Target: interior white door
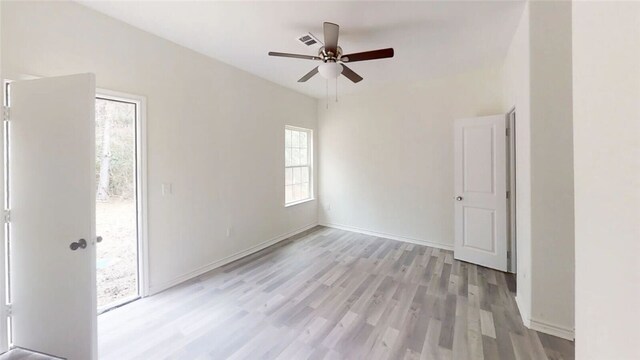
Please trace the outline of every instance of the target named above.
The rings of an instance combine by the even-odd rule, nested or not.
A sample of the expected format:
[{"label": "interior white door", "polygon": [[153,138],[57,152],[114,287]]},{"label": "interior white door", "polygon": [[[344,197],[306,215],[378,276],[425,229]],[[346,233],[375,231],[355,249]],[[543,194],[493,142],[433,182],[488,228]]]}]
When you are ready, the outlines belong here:
[{"label": "interior white door", "polygon": [[9,191],[11,215],[10,228],[10,262],[13,345],[73,360],[96,359],[95,228],[95,79],[92,73],[68,76],[15,82],[10,85],[9,162]]},{"label": "interior white door", "polygon": [[507,271],[507,240],[506,157],[506,122],[504,114],[484,117],[457,120],[455,123],[454,178],[455,237],[454,258],[503,271]]}]

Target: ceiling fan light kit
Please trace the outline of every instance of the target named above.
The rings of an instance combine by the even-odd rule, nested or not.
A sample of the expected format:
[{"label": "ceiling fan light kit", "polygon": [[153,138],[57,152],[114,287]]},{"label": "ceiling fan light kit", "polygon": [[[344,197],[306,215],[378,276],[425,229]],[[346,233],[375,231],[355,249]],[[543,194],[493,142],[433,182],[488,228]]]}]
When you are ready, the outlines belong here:
[{"label": "ceiling fan light kit", "polygon": [[321,76],[327,79],[337,79],[343,71],[343,65],[332,61],[328,61],[318,66],[318,70]]}]

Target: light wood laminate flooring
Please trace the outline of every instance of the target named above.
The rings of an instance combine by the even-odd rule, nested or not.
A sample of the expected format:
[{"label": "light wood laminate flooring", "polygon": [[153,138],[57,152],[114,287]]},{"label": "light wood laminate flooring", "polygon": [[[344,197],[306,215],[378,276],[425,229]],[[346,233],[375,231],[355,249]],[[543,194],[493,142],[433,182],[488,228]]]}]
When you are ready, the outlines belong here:
[{"label": "light wood laminate flooring", "polygon": [[574,343],[524,328],[515,302],[510,275],[453,259],[453,252],[334,229],[318,227],[153,296],[142,299],[99,316],[99,351],[101,360],[150,359],[493,359],[573,359]]}]

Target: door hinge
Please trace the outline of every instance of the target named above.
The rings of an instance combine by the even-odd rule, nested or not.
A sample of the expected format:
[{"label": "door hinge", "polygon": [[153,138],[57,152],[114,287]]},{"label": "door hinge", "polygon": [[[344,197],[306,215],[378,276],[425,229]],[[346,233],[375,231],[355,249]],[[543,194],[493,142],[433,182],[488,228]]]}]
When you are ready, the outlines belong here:
[{"label": "door hinge", "polygon": [[11,217],[11,211],[7,209],[8,210],[4,210],[2,213],[3,220],[5,224],[10,223]]},{"label": "door hinge", "polygon": [[12,304],[8,303],[10,304],[5,304],[4,308],[5,310],[4,312],[6,317],[11,317],[12,315]]},{"label": "door hinge", "polygon": [[506,197],[508,200],[510,196],[510,192],[508,191],[506,191]]},{"label": "door hinge", "polygon": [[3,106],[2,109],[2,117],[3,121],[10,121],[10,107],[6,106]]},{"label": "door hinge", "polygon": [[510,134],[510,128],[506,128],[506,136],[509,136]]},{"label": "door hinge", "polygon": [[510,260],[511,258],[511,252],[509,249],[507,252],[507,259]]}]

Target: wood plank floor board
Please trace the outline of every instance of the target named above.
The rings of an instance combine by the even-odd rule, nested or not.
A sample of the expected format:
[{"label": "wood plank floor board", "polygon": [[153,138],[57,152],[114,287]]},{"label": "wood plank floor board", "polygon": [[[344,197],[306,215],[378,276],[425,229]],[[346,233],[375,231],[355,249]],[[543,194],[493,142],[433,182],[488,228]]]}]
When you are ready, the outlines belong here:
[{"label": "wood plank floor board", "polygon": [[331,359],[475,359],[497,360],[506,359],[551,359],[570,360],[574,358],[573,343],[527,329],[523,326],[514,298],[513,276],[455,260],[450,251],[323,227],[317,227],[200,276],[152,297],[145,298],[99,316],[99,359]]},{"label": "wood plank floor board", "polygon": [[499,359],[501,358],[499,353],[498,350],[497,342],[495,338],[483,335],[482,337],[483,349],[483,355],[484,359]]},{"label": "wood plank floor board", "polygon": [[361,358],[376,359],[385,359],[390,356],[390,352],[395,345],[399,335],[399,331],[391,327],[384,328],[380,328],[381,332],[374,337],[369,338],[374,341],[368,345],[364,350],[370,350]]}]

